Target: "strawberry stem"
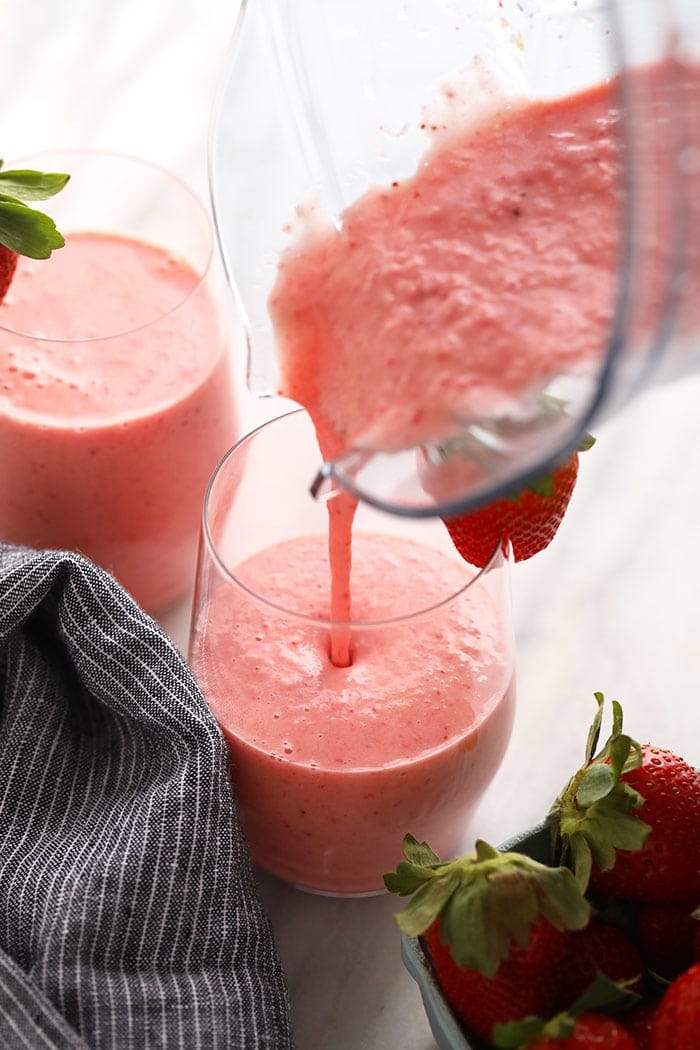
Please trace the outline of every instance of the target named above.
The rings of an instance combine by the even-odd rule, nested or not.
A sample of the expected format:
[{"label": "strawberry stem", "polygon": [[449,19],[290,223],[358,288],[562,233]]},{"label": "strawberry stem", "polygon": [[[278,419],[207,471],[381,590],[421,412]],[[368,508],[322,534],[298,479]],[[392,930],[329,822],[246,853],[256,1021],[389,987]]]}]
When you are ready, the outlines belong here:
[{"label": "strawberry stem", "polygon": [[632,850],[642,849],[652,829],[631,811],[640,808],[644,801],[641,795],[621,779],[624,773],[642,765],[642,749],[638,742],[622,732],[623,718],[621,705],[616,701],[612,701],[612,732],[601,749],[596,755],[605,696],[599,692],[594,694],[598,707],[587,738],[585,763],[574,775],[552,805],[548,817],[552,831],[554,854],[560,862],[572,869],[582,893],[587,889],[593,862],[604,872],[613,868],[617,849]]},{"label": "strawberry stem", "polygon": [[482,840],[476,841],[475,852],[446,862],[441,861],[426,844],[407,834],[403,844],[405,859],[398,866],[396,872],[383,876],[387,890],[403,896],[412,894],[412,900],[395,917],[398,927],[409,936],[420,936],[439,918],[441,940],[448,945],[456,964],[476,969],[487,976],[494,976],[502,960],[509,954],[512,941],[522,946],[527,943],[532,925],[543,915],[556,929],[581,929],[587,924],[591,908],[578,889],[572,873],[564,867],[553,868],[516,852],[501,853]]},{"label": "strawberry stem", "polygon": [[592,983],[573,1004],[564,1011],[558,1013],[548,1020],[534,1016],[514,1020],[505,1024],[495,1024],[493,1034],[493,1044],[500,1050],[515,1050],[528,1045],[537,1038],[544,1037],[554,1040],[564,1039],[574,1030],[577,1018],[591,1013],[612,1015],[626,1011],[641,1001],[641,996],[628,987],[629,981],[614,982],[603,973],[599,972]]}]

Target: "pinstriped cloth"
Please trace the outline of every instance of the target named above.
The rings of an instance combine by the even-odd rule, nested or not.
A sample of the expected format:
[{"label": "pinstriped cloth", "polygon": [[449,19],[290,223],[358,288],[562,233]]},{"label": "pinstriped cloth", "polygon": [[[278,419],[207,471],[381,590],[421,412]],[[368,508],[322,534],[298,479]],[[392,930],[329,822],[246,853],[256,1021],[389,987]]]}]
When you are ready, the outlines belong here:
[{"label": "pinstriped cloth", "polygon": [[228,781],[225,745],[190,673],[171,643],[106,574],[76,554],[32,552],[0,544],[0,1049],[94,1048],[193,1050],[291,1046],[286,987],[268,923],[257,896]]}]

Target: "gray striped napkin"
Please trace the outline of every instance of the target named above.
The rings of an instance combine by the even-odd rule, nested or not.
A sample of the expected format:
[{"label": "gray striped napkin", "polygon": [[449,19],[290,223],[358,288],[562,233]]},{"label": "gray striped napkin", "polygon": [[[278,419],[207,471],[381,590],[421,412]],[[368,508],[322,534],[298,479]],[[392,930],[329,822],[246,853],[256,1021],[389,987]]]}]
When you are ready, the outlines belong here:
[{"label": "gray striped napkin", "polygon": [[286,988],[268,922],[257,896],[228,781],[224,743],[186,665],[166,637],[109,576],[76,554],[33,552],[0,544],[0,1048],[165,1048],[177,1050],[292,1046]]}]

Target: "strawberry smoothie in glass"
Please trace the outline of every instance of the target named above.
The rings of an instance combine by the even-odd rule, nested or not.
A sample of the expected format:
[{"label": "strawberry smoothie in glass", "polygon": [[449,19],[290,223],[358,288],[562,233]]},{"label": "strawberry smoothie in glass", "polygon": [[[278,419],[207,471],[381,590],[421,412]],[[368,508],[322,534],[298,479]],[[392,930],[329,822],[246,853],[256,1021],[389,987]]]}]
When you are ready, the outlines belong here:
[{"label": "strawberry smoothie in glass", "polygon": [[192,667],[228,742],[232,777],[252,857],[267,870],[300,887],[324,893],[349,895],[379,892],[383,873],[396,866],[406,831],[428,841],[446,857],[459,848],[470,814],[500,765],[511,731],[514,702],[514,659],[509,597],[509,554],[498,547],[481,573],[457,556],[441,521],[404,519],[353,504],[343,492],[319,502],[307,490],[318,454],[315,431],[306,413],[299,410],[268,423],[243,439],[224,457],[213,476],[206,496],[190,645]]},{"label": "strawberry smoothie in glass", "polygon": [[0,311],[0,538],[36,548],[78,550],[106,568],[151,612],[164,610],[187,592],[193,580],[201,504],[210,471],[238,434],[229,364],[229,329],[213,258],[213,238],[208,215],[196,197],[172,175],[145,162],[111,153],[72,151],[57,155],[44,153],[24,166],[69,172],[69,185],[46,207],[67,241],[48,261],[20,258],[14,278]]}]

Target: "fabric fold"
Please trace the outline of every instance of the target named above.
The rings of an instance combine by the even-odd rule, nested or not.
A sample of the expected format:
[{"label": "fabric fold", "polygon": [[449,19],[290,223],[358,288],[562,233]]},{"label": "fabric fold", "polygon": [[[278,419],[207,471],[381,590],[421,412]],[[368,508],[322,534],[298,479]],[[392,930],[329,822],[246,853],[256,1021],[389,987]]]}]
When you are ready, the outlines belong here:
[{"label": "fabric fold", "polygon": [[[284,1048],[292,1046],[285,980],[266,915],[259,900],[228,777],[225,743],[188,667],[160,629],[106,573],[78,555],[58,552],[37,553],[0,544],[0,952],[0,1046],[127,1048]],[[32,1021],[17,1035],[13,1028],[24,1011]],[[4,973],[13,973],[11,993]]]}]

